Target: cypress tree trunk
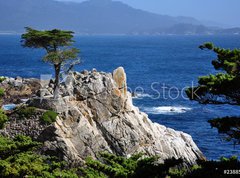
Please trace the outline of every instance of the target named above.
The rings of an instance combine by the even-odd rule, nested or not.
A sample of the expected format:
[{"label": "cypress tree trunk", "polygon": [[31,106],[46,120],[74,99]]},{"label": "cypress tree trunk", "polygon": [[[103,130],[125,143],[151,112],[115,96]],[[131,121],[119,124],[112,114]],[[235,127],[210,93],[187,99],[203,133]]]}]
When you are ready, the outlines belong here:
[{"label": "cypress tree trunk", "polygon": [[60,77],[61,63],[57,64],[54,64],[55,72],[55,79],[54,94],[54,99],[57,99],[59,96],[59,91]]}]

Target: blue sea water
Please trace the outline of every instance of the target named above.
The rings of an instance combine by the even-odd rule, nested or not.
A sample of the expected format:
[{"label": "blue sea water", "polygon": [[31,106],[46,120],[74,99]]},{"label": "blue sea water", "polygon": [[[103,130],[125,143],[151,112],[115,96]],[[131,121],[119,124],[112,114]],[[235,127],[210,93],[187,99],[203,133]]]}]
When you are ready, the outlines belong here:
[{"label": "blue sea water", "polygon": [[[127,72],[129,90],[139,93],[138,97],[134,99],[134,104],[144,111],[149,114],[149,118],[153,121],[187,133],[191,135],[196,143],[208,159],[217,159],[222,156],[240,155],[240,146],[233,147],[232,142],[227,142],[223,140],[223,135],[218,134],[217,130],[211,128],[207,121],[216,117],[233,116],[240,116],[240,107],[228,105],[203,105],[185,98],[186,96],[178,96],[184,87],[190,86],[197,83],[197,78],[200,76],[216,73],[210,62],[216,57],[213,53],[206,51],[202,51],[197,47],[202,43],[210,41],[221,47],[230,48],[240,48],[240,36],[77,36],[75,46],[81,49],[81,64],[75,68],[78,71],[95,68],[100,71],[111,72],[119,66],[123,66]],[[38,77],[42,74],[52,74],[52,66],[42,62],[40,58],[44,55],[44,51],[22,48],[20,44],[20,36],[6,35],[0,36],[0,75],[7,76]]]}]

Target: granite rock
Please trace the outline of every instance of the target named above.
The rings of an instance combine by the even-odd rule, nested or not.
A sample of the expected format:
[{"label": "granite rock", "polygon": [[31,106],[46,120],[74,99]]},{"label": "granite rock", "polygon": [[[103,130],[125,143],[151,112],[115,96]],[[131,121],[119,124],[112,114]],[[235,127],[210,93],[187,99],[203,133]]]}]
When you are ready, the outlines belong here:
[{"label": "granite rock", "polygon": [[153,123],[148,117],[148,115],[142,112],[132,104],[132,96],[127,90],[126,75],[123,68],[118,68],[112,74],[108,73],[93,71],[85,71],[81,73],[75,72],[70,73],[65,82],[61,84],[60,88],[62,95],[59,101],[53,101],[51,97],[43,96],[42,100],[35,98],[29,104],[45,109],[52,109],[59,113],[59,117],[53,125],[44,130],[39,139],[45,143],[45,149],[54,152],[58,155],[62,155],[62,158],[72,164],[77,164],[83,162],[86,157],[91,156],[96,159],[99,152],[105,151],[126,157],[141,152],[151,156],[159,156],[161,162],[169,158],[182,158],[188,165],[196,164],[197,159],[205,159],[202,153],[193,141],[191,136],[185,133],[171,129],[157,123]]}]

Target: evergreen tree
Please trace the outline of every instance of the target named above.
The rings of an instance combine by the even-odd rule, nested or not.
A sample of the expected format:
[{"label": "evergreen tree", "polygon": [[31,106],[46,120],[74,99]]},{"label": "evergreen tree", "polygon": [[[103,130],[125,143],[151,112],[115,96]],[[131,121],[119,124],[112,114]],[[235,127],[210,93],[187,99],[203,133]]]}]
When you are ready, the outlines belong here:
[{"label": "evergreen tree", "polygon": [[57,98],[59,93],[60,74],[62,65],[68,61],[75,61],[71,64],[76,64],[76,61],[80,61],[77,58],[79,51],[78,49],[71,47],[73,48],[66,48],[73,44],[73,36],[74,32],[70,31],[58,30],[59,29],[47,30],[41,31],[33,29],[29,27],[26,27],[26,33],[22,35],[22,41],[21,39],[22,44],[24,47],[35,48],[41,48],[45,49],[47,53],[43,58],[44,61],[53,64],[55,72],[54,98]]},{"label": "evergreen tree", "polygon": [[198,47],[203,50],[210,50],[217,54],[217,58],[212,61],[212,64],[216,70],[220,70],[221,72],[215,75],[212,75],[200,77],[198,82],[199,84],[200,85],[194,88],[189,88],[186,92],[189,98],[195,100],[201,100],[201,96],[203,96],[208,93],[210,93],[214,95],[225,95],[233,99],[236,103],[240,103],[240,99],[239,95],[240,91],[240,49],[233,49],[233,50],[216,47],[211,43],[206,43]]},{"label": "evergreen tree", "polygon": [[[203,96],[208,93],[215,95],[222,94],[234,100],[238,104],[240,104],[240,49],[232,49],[234,50],[219,48],[220,47],[215,47],[213,43],[209,42],[199,46],[200,49],[213,51],[217,55],[216,59],[212,61],[212,64],[216,70],[221,70],[221,73],[215,74],[217,75],[212,75],[200,77],[198,83],[200,85],[194,88],[189,88],[186,92],[190,99],[197,100],[199,99],[199,96]],[[212,127],[216,127],[221,133],[226,133],[227,135],[226,140],[233,140],[236,145],[240,143],[240,117],[225,117],[223,118],[219,118],[208,121]],[[210,101],[205,101],[208,103]]]},{"label": "evergreen tree", "polygon": [[199,48],[203,50],[206,49],[211,50],[217,54],[217,59],[213,60],[212,63],[216,70],[223,70],[227,73],[234,76],[239,76],[240,74],[240,49],[234,49],[234,50],[219,48],[220,47],[215,47],[214,44],[208,42],[204,44],[199,46]]}]

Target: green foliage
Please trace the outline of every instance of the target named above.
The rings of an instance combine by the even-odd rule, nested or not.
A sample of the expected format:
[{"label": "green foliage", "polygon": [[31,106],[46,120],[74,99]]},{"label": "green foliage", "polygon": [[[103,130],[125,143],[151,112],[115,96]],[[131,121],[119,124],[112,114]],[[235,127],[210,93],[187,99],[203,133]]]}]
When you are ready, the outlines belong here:
[{"label": "green foliage", "polygon": [[55,158],[39,155],[33,151],[40,145],[40,143],[32,141],[30,137],[22,136],[21,135],[14,138],[15,139],[11,139],[1,136],[0,137],[0,177],[7,177],[11,178],[20,177],[34,177],[53,178],[57,177],[66,178],[77,178],[76,170],[70,169],[69,170],[65,169],[65,163],[56,161]]},{"label": "green foliage", "polygon": [[237,77],[229,74],[219,73],[218,74],[201,77],[199,79],[199,85],[203,87],[204,86],[208,89],[204,91],[209,91],[214,94],[223,94],[228,95],[235,91],[237,91],[240,86],[240,79],[237,75]]},{"label": "green foliage", "polygon": [[234,156],[230,158],[226,158],[222,157],[219,161],[198,161],[198,165],[192,165],[194,166],[187,168],[189,169],[184,168],[180,169],[176,169],[170,170],[169,175],[169,177],[174,178],[220,178],[232,178],[236,177],[237,174],[233,174],[231,175],[227,174],[226,170],[239,170],[240,163],[237,158],[237,157]]},{"label": "green foliage", "polygon": [[43,60],[46,62],[51,62],[49,63],[57,64],[65,62],[67,60],[75,60],[77,58],[79,51],[79,50],[75,48],[70,48],[72,49],[59,50],[55,52],[54,50],[54,52],[50,52],[45,56],[44,56]]},{"label": "green foliage", "polygon": [[70,31],[66,31],[57,29],[41,31],[33,29],[29,27],[26,27],[26,33],[22,35],[22,44],[24,47],[37,48],[44,48],[47,52],[47,53],[43,59],[45,62],[49,62],[52,64],[56,65],[55,68],[60,67],[63,62],[67,60],[72,60],[76,59],[79,52],[79,50],[75,48],[65,49],[62,47],[71,46],[74,41],[72,40],[74,32]]},{"label": "green foliage", "polygon": [[0,97],[3,97],[5,92],[6,91],[2,88],[0,88]]},{"label": "green foliage", "polygon": [[222,85],[231,83],[235,78],[234,76],[227,74],[221,73],[219,73],[215,75],[211,75],[202,77],[199,78],[199,84],[202,85],[212,86],[212,87],[216,86],[220,86]]},{"label": "green foliage", "polygon": [[206,49],[212,50],[214,48],[214,44],[210,42],[208,42],[204,44],[199,46],[199,48],[203,50],[203,49],[207,48]]},{"label": "green foliage", "polygon": [[4,177],[25,177],[23,176],[32,177],[41,177],[45,178],[46,177],[53,178],[57,177],[66,178],[75,178],[79,177],[74,172],[73,170],[66,170],[61,168],[62,165],[58,166],[48,157],[44,157],[40,155],[38,155],[32,152],[24,152],[11,156],[4,160],[0,160],[0,171],[1,171],[0,175]]},{"label": "green foliage", "polygon": [[10,139],[2,136],[0,134],[0,158],[3,159],[7,158],[12,155],[27,151],[30,151],[34,149],[40,145],[38,142],[35,142],[29,137],[24,136],[20,135],[16,136],[14,139]]},{"label": "green foliage", "polygon": [[3,129],[4,128],[4,124],[8,121],[8,118],[4,111],[1,109],[0,110],[0,129]]},{"label": "green foliage", "polygon": [[86,161],[86,167],[81,168],[85,178],[93,178],[97,177],[102,178],[161,178],[165,177],[174,178],[189,178],[196,177],[200,178],[207,177],[229,177],[229,175],[224,175],[224,170],[228,169],[232,170],[235,169],[235,170],[239,169],[240,163],[236,157],[226,158],[221,158],[220,161],[199,161],[198,165],[194,165],[189,167],[183,167],[179,165],[183,161],[173,159],[169,160],[166,160],[164,164],[160,164],[156,162],[157,158],[155,157],[146,157],[144,158],[142,154],[137,155],[127,158],[106,153],[102,153],[100,156],[100,161],[94,160],[89,157]]},{"label": "green foliage", "polygon": [[94,160],[90,158],[89,157],[86,161],[86,167],[81,169],[85,175],[86,178],[100,177],[105,178],[105,177],[118,178],[135,178],[142,177],[146,178],[159,177],[165,177],[169,172],[170,168],[180,164],[183,160],[170,159],[172,160],[166,160],[164,164],[157,163],[157,157],[145,157],[141,154],[135,155],[129,158],[125,158],[120,156],[113,155],[108,153],[101,153],[100,155],[100,159],[101,161]]},{"label": "green foliage", "polygon": [[198,48],[202,49],[206,49],[211,50],[217,54],[217,59],[212,61],[212,63],[216,70],[217,70],[221,69],[225,71],[229,74],[231,74],[235,76],[238,75],[240,75],[240,49],[235,49],[233,50],[220,48],[216,47],[211,43],[206,43],[202,45]]},{"label": "green foliage", "polygon": [[18,111],[16,111],[19,116],[20,119],[28,118],[34,115],[35,115],[36,111],[36,108],[34,107],[21,107],[16,110]]},{"label": "green foliage", "polygon": [[174,168],[170,168],[169,172],[169,176],[172,177],[178,177],[176,178],[180,177],[184,177],[189,171],[185,168],[179,169]]},{"label": "green foliage", "polygon": [[233,140],[235,144],[240,144],[240,118],[238,117],[226,117],[222,118],[219,118],[207,121],[211,124],[212,127],[216,127],[220,133],[225,133],[227,135],[226,140],[229,141]]},{"label": "green foliage", "polygon": [[174,159],[166,160],[164,164],[157,163],[157,157],[146,157],[142,154],[138,154],[127,158],[107,153],[101,153],[99,156],[100,161],[91,159],[91,158],[86,159],[86,164],[84,167],[72,169],[68,168],[66,163],[56,160],[56,158],[37,154],[36,151],[41,144],[32,140],[30,137],[20,135],[15,137],[14,139],[7,138],[0,135],[0,177],[13,178],[22,177],[57,178],[55,177],[68,178],[75,178],[79,177],[90,178],[162,178],[168,176],[172,178],[193,177],[224,177],[224,170],[228,169],[230,170],[239,169],[240,164],[237,157],[227,158],[222,157],[219,161],[199,161],[199,165],[195,165],[188,168],[181,168],[182,160],[178,160]]},{"label": "green foliage", "polygon": [[47,111],[42,115],[41,120],[42,122],[46,124],[50,124],[56,121],[56,117],[59,115],[55,112],[53,111]]},{"label": "green foliage", "polygon": [[74,32],[70,31],[66,31],[57,29],[40,31],[38,30],[33,29],[29,27],[26,27],[26,33],[22,35],[22,44],[24,47],[37,48],[44,48],[48,52],[56,51],[59,47],[70,46],[74,41],[72,40]]},{"label": "green foliage", "polygon": [[26,33],[21,36],[22,40],[21,39],[22,45],[22,46],[32,48],[41,48],[45,49],[47,53],[43,58],[44,61],[53,64],[55,72],[55,81],[54,94],[54,98],[58,98],[59,88],[60,74],[62,66],[66,63],[70,63],[70,68],[66,71],[69,71],[74,65],[79,64],[74,61],[80,61],[77,58],[79,51],[78,49],[74,48],[67,49],[66,47],[71,46],[74,41],[72,40],[73,36],[73,32],[71,31],[66,31],[57,29],[40,31],[38,30],[33,29],[29,27],[26,27]]},{"label": "green foliage", "polygon": [[192,167],[190,172],[181,177],[188,178],[205,178],[203,177],[210,178],[227,178],[232,177],[232,178],[236,177],[236,174],[228,175],[226,172],[226,170],[239,170],[240,164],[240,163],[237,158],[238,157],[233,157],[229,158],[221,158],[220,161],[199,161],[199,166],[194,166]]},{"label": "green foliage", "polygon": [[[189,98],[192,99],[197,99],[197,97],[192,95],[196,93],[199,95],[203,95],[206,93],[218,94],[222,94],[231,97],[235,100],[240,102],[240,98],[236,95],[234,95],[234,93],[238,93],[240,88],[240,49],[236,49],[232,50],[219,48],[214,46],[213,44],[208,42],[198,47],[203,50],[204,49],[210,50],[217,54],[217,59],[213,60],[212,64],[216,70],[222,70],[223,72],[224,73],[219,73],[215,75],[204,76],[199,78],[199,86],[193,89],[187,89],[186,92]],[[195,90],[201,90],[199,91],[195,92],[197,91]]]}]

